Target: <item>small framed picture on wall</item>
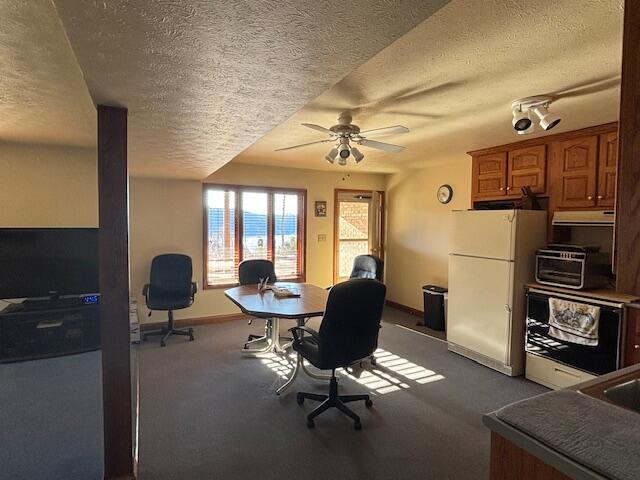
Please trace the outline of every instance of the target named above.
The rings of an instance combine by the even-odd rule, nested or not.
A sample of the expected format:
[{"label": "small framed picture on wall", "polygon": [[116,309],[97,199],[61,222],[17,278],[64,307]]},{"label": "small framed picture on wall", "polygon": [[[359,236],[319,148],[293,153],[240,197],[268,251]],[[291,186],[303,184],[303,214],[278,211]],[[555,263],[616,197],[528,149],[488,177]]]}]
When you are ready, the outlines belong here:
[{"label": "small framed picture on wall", "polygon": [[327,213],[327,202],[325,201],[316,201],[315,204],[315,216],[318,217],[326,217]]}]

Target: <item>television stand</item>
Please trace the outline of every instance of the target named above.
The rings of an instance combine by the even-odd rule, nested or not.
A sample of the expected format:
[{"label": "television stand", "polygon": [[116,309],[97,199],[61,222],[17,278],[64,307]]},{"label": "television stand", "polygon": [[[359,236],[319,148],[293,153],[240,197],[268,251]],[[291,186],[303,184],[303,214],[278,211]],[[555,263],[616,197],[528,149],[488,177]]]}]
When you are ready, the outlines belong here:
[{"label": "television stand", "polygon": [[30,360],[77,353],[100,349],[99,316],[99,305],[95,303],[85,304],[82,297],[68,297],[52,300],[40,300],[10,305],[0,312],[0,363]]}]

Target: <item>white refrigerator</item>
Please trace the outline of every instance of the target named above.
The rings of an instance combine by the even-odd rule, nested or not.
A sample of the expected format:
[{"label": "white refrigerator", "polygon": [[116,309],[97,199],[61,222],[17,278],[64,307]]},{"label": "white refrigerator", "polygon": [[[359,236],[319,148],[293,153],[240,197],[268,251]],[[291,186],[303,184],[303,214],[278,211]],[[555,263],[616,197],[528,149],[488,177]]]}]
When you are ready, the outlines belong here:
[{"label": "white refrigerator", "polygon": [[524,371],[524,334],[526,327],[526,308],[524,284],[534,280],[535,251],[546,244],[547,213],[543,211],[517,210],[453,211],[453,227],[452,246],[449,258],[449,283],[447,329],[447,338],[449,350],[472,359],[484,365],[511,376],[521,375]]}]

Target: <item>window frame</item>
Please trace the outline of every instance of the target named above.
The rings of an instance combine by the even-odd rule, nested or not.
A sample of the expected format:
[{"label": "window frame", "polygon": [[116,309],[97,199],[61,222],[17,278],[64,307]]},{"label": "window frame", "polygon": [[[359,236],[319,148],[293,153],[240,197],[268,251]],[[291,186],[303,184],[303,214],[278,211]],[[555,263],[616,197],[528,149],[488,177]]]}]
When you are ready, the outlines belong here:
[{"label": "window frame", "polygon": [[298,236],[297,241],[299,275],[295,277],[278,278],[278,281],[301,283],[306,282],[307,227],[307,190],[302,188],[228,184],[205,182],[203,186],[202,198],[203,214],[203,289],[213,289],[228,288],[238,286],[239,282],[232,282],[221,284],[209,284],[208,279],[209,250],[208,245],[208,214],[207,195],[209,190],[235,191],[234,244],[234,259],[237,258],[238,265],[243,259],[242,236],[243,232],[242,192],[264,193],[268,194],[267,213],[267,255],[270,260],[274,261],[274,245],[275,225],[273,207],[273,195],[278,193],[285,194],[297,194],[301,199],[298,204],[297,221]]}]

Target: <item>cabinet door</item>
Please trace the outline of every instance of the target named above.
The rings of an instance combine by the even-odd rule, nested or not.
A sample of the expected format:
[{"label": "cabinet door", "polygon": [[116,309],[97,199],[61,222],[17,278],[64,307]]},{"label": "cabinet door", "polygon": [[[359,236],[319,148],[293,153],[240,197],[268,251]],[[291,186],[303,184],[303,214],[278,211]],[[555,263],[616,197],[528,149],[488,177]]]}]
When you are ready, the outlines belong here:
[{"label": "cabinet door", "polygon": [[540,145],[511,151],[508,153],[507,184],[507,194],[511,196],[518,197],[522,195],[521,188],[527,186],[531,187],[532,191],[539,194],[545,193],[546,187],[546,145]]},{"label": "cabinet door", "polygon": [[588,136],[562,142],[555,143],[555,160],[557,164],[560,197],[557,205],[562,208],[591,207],[596,206],[596,182],[597,174],[596,170],[598,151],[598,136]]},{"label": "cabinet door", "polygon": [[502,196],[506,194],[506,178],[507,156],[506,152],[501,152],[496,154],[481,155],[473,158],[473,169],[472,173],[473,189],[473,194],[476,199]]},{"label": "cabinet door", "polygon": [[608,133],[600,135],[600,143],[598,163],[597,205],[603,207],[608,207],[613,208],[615,203],[616,181],[617,160],[618,148],[618,136],[617,132]]}]

